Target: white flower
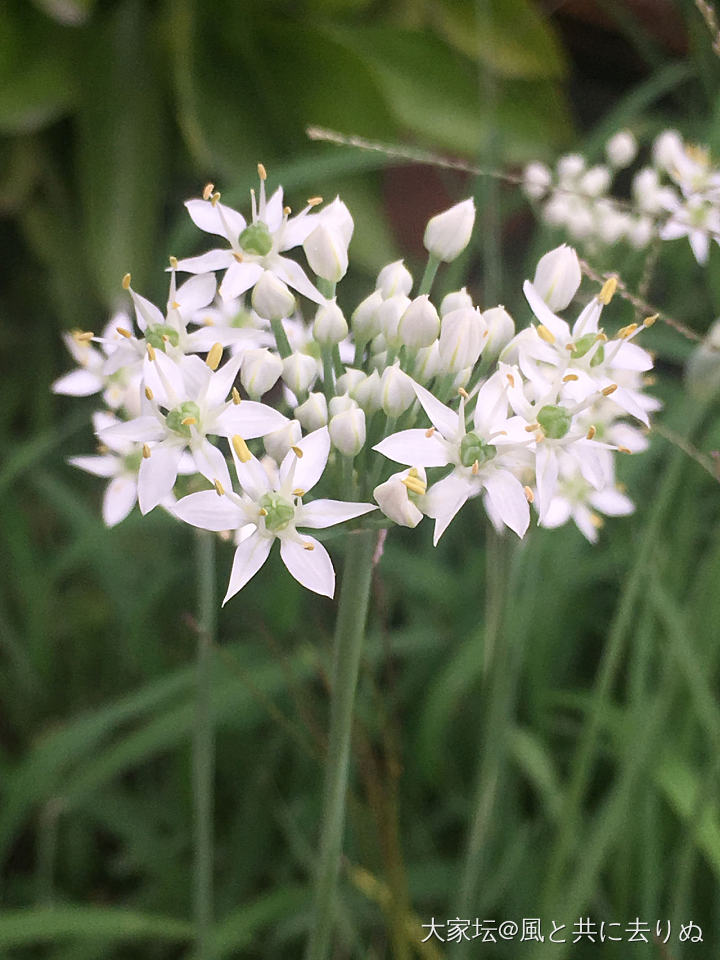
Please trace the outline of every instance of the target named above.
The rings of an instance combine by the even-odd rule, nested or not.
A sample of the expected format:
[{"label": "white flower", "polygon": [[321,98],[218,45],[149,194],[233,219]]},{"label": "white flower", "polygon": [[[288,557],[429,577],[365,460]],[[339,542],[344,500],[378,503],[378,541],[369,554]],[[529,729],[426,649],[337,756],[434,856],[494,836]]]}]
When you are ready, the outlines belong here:
[{"label": "white flower", "polygon": [[483,352],[485,358],[495,359],[514,336],[515,330],[514,321],[502,305],[483,311],[483,319],[487,325],[488,335]]},{"label": "white flower", "polygon": [[307,431],[314,431],[327,424],[328,420],[328,407],[326,398],[323,393],[317,392],[312,392],[302,404],[295,408],[294,414],[295,418],[299,420],[303,428]]},{"label": "white flower", "polygon": [[470,198],[455,205],[442,213],[435,216],[428,221],[424,235],[423,243],[427,251],[438,260],[445,262],[450,262],[456,259],[467,246],[471,236],[475,219],[474,199]]},{"label": "white flower", "polygon": [[612,481],[600,490],[594,489],[570,461],[566,461],[561,470],[556,493],[552,500],[541,525],[550,528],[555,528],[563,525],[571,518],[589,542],[594,543],[598,540],[598,531],[604,523],[598,513],[608,516],[625,516],[634,512],[634,504]]},{"label": "white flower", "polygon": [[359,304],[351,316],[351,321],[356,341],[366,343],[375,337],[380,331],[378,316],[378,310],[383,301],[383,295],[380,290],[376,290]]},{"label": "white flower", "polygon": [[483,349],[488,333],[487,326],[479,309],[471,309],[466,307],[451,311],[442,317],[438,349],[442,372],[455,373],[476,363]]},{"label": "white flower", "polygon": [[414,386],[412,379],[400,369],[397,363],[385,368],[380,383],[380,397],[382,408],[386,415],[390,417],[398,417],[408,409],[415,399]]},{"label": "white flower", "polygon": [[319,214],[317,218],[320,222],[304,241],[303,246],[311,269],[319,276],[330,282],[337,282],[346,274],[348,266],[348,247],[353,233],[354,223],[346,206],[338,197]]},{"label": "white flower", "polygon": [[440,306],[440,313],[441,317],[456,310],[463,308],[473,309],[474,307],[472,299],[464,286],[458,291],[454,291],[447,294],[443,299]]},{"label": "white flower", "polygon": [[380,389],[380,376],[377,370],[373,370],[370,375],[354,386],[352,393],[353,397],[366,414],[372,414],[381,408]]},{"label": "white flower", "polygon": [[377,316],[380,332],[384,338],[386,344],[399,348],[402,343],[399,333],[400,321],[411,303],[408,297],[398,294],[386,299],[378,309]]},{"label": "white flower", "polygon": [[263,439],[263,444],[268,455],[278,464],[284,459],[291,447],[299,442],[302,436],[301,426],[298,420],[290,420],[286,425],[275,431],[266,435]]},{"label": "white flower", "polygon": [[[120,439],[106,438],[104,444],[107,451],[99,455],[70,457],[68,463],[96,476],[111,479],[104,494],[102,512],[104,523],[110,527],[122,521],[131,511],[137,500],[137,477],[142,455],[142,445]],[[110,426],[120,423],[118,419],[109,413],[97,412],[93,416],[93,422],[96,434]]]},{"label": "white flower", "polygon": [[564,188],[569,189],[575,187],[578,179],[585,170],[585,160],[580,154],[568,154],[561,157],[557,164],[557,170],[559,183]]},{"label": "white flower", "polygon": [[606,145],[606,154],[611,165],[617,169],[622,169],[630,165],[636,157],[638,149],[637,141],[632,133],[627,130],[621,130],[612,136],[608,141]]},{"label": "white flower", "polygon": [[236,494],[227,486],[222,497],[213,490],[192,494],[179,501],[174,512],[182,520],[203,529],[219,531],[246,529],[236,550],[225,603],[241,589],[258,571],[267,558],[275,540],[279,540],[282,560],[291,575],[307,589],[328,597],[334,596],[335,576],[330,557],[321,543],[309,535],[300,533],[297,528],[325,528],[363,515],[377,508],[370,504],[321,499],[305,505],[302,498],[315,486],[325,469],[330,449],[330,440],[326,427],[305,436],[285,457],[280,467],[278,482],[274,485],[261,465],[241,442],[233,443],[233,452],[241,493]]},{"label": "white flower", "polygon": [[413,350],[430,346],[437,339],[440,329],[440,319],[436,310],[427,295],[422,295],[412,301],[400,318],[397,328],[397,335],[401,343]]},{"label": "white flower", "polygon": [[251,301],[253,308],[260,317],[270,320],[281,320],[288,317],[295,311],[296,305],[295,297],[291,294],[286,284],[281,280],[270,270],[264,270],[253,289]]},{"label": "white flower", "polygon": [[365,444],[366,436],[366,424],[364,411],[359,406],[354,406],[332,415],[329,424],[329,433],[334,447],[344,456],[351,458],[357,455]]},{"label": "white flower", "polygon": [[687,237],[696,260],[700,264],[705,264],[708,260],[711,238],[720,244],[720,211],[698,195],[678,202],[670,217],[660,229],[660,237],[665,240]]},{"label": "white flower", "polygon": [[243,354],[241,372],[241,382],[248,395],[255,399],[259,399],[273,387],[283,372],[283,361],[275,354],[266,348],[260,348],[247,351]]},{"label": "white flower", "polygon": [[539,295],[548,305],[553,312],[566,308],[574,297],[580,285],[582,276],[577,254],[572,247],[563,244],[544,255],[538,262],[533,281],[533,286]]},{"label": "white flower", "polygon": [[318,364],[315,358],[305,353],[295,352],[282,360],[282,377],[284,382],[297,397],[308,391],[318,377],[319,371]]},{"label": "white flower", "polygon": [[399,525],[414,528],[422,519],[424,514],[417,504],[423,500],[427,485],[425,470],[421,467],[417,468],[413,467],[409,470],[404,470],[394,474],[385,482],[375,487],[373,496],[384,515]]},{"label": "white flower", "polygon": [[397,295],[408,296],[413,284],[412,276],[405,266],[402,260],[398,260],[383,267],[378,275],[376,286],[384,299]]},{"label": "white flower", "polygon": [[313,325],[313,334],[316,341],[321,344],[328,345],[339,343],[348,336],[348,326],[342,311],[335,301],[326,303],[318,308]]}]

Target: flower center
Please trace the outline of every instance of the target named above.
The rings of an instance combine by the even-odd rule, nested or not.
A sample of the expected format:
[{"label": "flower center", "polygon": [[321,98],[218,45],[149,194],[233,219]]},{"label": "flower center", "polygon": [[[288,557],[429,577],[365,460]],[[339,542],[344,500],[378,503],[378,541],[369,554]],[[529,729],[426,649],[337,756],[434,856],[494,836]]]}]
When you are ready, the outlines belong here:
[{"label": "flower center", "polygon": [[460,446],[460,459],[463,466],[468,467],[472,467],[476,462],[481,466],[495,457],[496,453],[496,447],[488,443],[481,438],[474,432],[469,432],[462,438]]},{"label": "flower center", "polygon": [[242,249],[250,253],[265,257],[272,249],[272,238],[267,226],[261,220],[247,226],[240,235],[239,242]]},{"label": "flower center", "polygon": [[125,455],[123,459],[123,465],[126,472],[133,474],[138,473],[143,458],[142,455],[142,451],[138,451]]},{"label": "flower center", "polygon": [[275,493],[266,493],[259,501],[261,508],[265,510],[265,528],[271,532],[278,532],[286,529],[295,516],[295,508],[290,502],[279,494]]},{"label": "flower center", "polygon": [[169,429],[188,439],[191,437],[190,423],[186,421],[192,420],[196,425],[199,421],[200,417],[200,413],[198,405],[192,401],[184,401],[181,404],[169,411],[166,417],[166,423]]},{"label": "flower center", "polygon": [[562,439],[568,432],[572,422],[572,415],[564,408],[557,405],[546,405],[540,409],[537,415],[537,421],[542,429],[546,437],[550,439]]},{"label": "flower center", "polygon": [[595,343],[597,339],[597,333],[587,333],[574,341],[574,346],[570,356],[574,359],[578,359],[586,355]]},{"label": "flower center", "polygon": [[179,343],[179,335],[176,329],[168,325],[160,324],[147,328],[145,332],[145,339],[153,348],[163,350],[164,352],[166,342],[170,342],[173,347],[177,347]]}]

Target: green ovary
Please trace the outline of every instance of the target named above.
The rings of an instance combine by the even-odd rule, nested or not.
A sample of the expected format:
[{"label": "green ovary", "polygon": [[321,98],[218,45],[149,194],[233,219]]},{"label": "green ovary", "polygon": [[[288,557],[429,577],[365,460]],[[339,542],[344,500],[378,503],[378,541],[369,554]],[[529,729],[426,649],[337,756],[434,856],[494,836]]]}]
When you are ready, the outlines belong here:
[{"label": "green ovary", "polygon": [[169,429],[190,440],[191,434],[190,425],[182,422],[189,418],[194,418],[197,424],[200,418],[200,413],[198,405],[192,401],[186,401],[169,411],[166,417],[166,423]]},{"label": "green ovary", "polygon": [[165,350],[166,341],[169,342],[173,347],[177,347],[179,343],[179,334],[177,330],[168,325],[159,324],[148,328],[145,332],[145,338],[146,342],[156,349]]},{"label": "green ovary", "polygon": [[537,415],[537,420],[546,437],[550,439],[562,439],[568,432],[572,422],[572,417],[567,410],[560,406],[554,405],[546,405],[540,409]]},{"label": "green ovary", "polygon": [[293,519],[295,514],[295,508],[288,500],[276,493],[268,493],[263,496],[259,502],[261,507],[266,511],[265,522],[266,529],[271,532],[279,532],[287,528]]},{"label": "green ovary", "polygon": [[477,434],[471,432],[463,436],[460,447],[460,459],[463,466],[468,467],[472,467],[476,462],[481,466],[495,457],[496,453],[496,447],[481,439]]},{"label": "green ovary", "polygon": [[266,256],[272,250],[272,238],[266,225],[260,221],[250,225],[240,234],[239,241],[241,248],[247,252],[261,256]]}]

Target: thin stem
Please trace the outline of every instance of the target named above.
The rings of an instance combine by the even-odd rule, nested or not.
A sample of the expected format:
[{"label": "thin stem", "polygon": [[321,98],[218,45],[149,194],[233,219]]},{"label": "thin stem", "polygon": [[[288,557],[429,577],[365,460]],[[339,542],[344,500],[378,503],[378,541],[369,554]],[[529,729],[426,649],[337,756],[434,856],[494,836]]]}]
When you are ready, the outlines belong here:
[{"label": "thin stem", "polygon": [[333,931],[337,882],[342,852],[354,701],[369,598],[373,556],[377,533],[362,529],[348,538],[348,547],[338,609],[333,656],[329,742],[326,766],[323,813],[316,880],[313,919],[305,960],[326,960],[330,955]]},{"label": "thin stem", "polygon": [[279,354],[283,359],[291,355],[292,351],[286,332],[285,332],[282,319],[272,319],[271,325]]},{"label": "thin stem", "polygon": [[330,402],[334,395],[334,369],[332,353],[332,345],[323,342],[321,350],[323,369],[323,384],[325,396],[329,407]]},{"label": "thin stem", "polygon": [[216,617],[215,545],[213,533],[198,531],[196,548],[196,572],[198,587],[198,614],[196,720],[193,739],[193,785],[195,858],[194,881],[194,911],[197,960],[213,960],[211,944],[213,917],[213,865],[214,749],[214,735],[211,711],[212,689],[211,676]]},{"label": "thin stem", "polygon": [[418,296],[426,295],[430,293],[436,275],[440,264],[440,260],[432,254],[429,254],[428,259],[418,292]]}]

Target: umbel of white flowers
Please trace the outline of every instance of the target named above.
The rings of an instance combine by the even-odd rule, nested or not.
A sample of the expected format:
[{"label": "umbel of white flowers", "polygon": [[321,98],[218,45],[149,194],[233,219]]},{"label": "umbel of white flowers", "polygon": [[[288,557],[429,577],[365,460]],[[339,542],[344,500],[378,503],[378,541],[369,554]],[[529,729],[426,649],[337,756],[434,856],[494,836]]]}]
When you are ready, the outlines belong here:
[{"label": "umbel of white flowers", "polygon": [[[423,237],[429,260],[419,287],[403,260],[382,267],[373,289],[356,305],[336,290],[347,270],[354,222],[344,202],[313,197],[293,216],[279,187],[268,197],[265,169],[259,165],[259,191],[251,193],[250,218],[223,204],[213,185],[185,205],[197,228],[219,240],[217,248],[180,260],[170,257],[168,302],[160,308],[135,291],[129,274],[122,280],[135,314],[116,314],[100,335],[76,331],[65,338],[77,368],[54,383],[56,393],[101,397],[106,408],[92,415],[99,452],[70,459],[71,464],[108,480],[102,514],[108,526],[120,522],[138,501],[142,514],[160,505],[180,521],[234,539],[235,549],[226,601],[261,569],[276,540],[287,571],[309,590],[332,597],[335,579],[328,551],[310,532],[340,524],[416,527],[427,516],[433,521],[435,544],[467,501],[479,498],[492,525],[525,537],[534,510],[539,524],[551,528],[572,519],[589,541],[596,541],[603,517],[630,513],[634,506],[615,481],[615,455],[644,450],[649,415],[659,404],[643,390],[652,357],[635,340],[654,319],[612,330],[604,326],[604,312],[613,299],[615,280],[580,296],[581,274],[576,252],[566,245],[545,254],[524,286],[527,322],[519,330],[503,305],[478,306],[464,287],[433,299],[433,282],[439,265],[454,260],[470,242],[476,212],[471,198],[431,218]],[[631,158],[628,138],[608,147],[617,166]],[[181,271],[191,276],[178,286]]]}]

